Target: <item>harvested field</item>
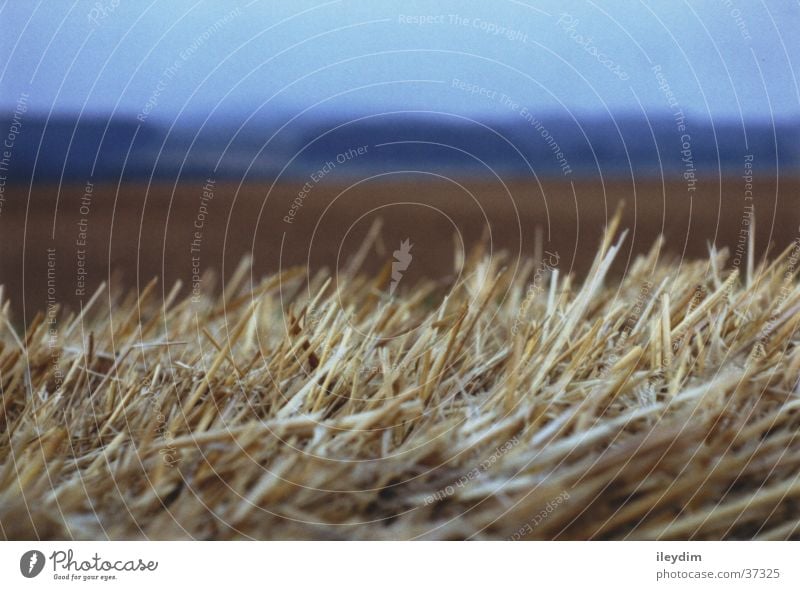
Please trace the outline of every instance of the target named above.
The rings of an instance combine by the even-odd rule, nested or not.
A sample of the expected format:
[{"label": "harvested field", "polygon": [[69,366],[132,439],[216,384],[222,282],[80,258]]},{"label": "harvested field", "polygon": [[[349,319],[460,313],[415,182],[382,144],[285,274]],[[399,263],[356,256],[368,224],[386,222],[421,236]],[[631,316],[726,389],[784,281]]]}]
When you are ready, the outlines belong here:
[{"label": "harvested field", "polygon": [[103,286],[77,312],[48,307],[20,332],[4,296],[0,334],[0,534],[9,539],[231,539],[787,539],[800,537],[800,336],[800,286],[797,279],[800,242],[787,242],[764,258],[749,253],[740,259],[712,247],[707,257],[684,259],[664,251],[659,239],[621,275],[608,272],[626,242],[619,215],[612,221],[586,277],[572,275],[557,254],[543,250],[521,258],[477,247],[461,256],[456,248],[452,273],[390,287],[401,267],[363,270],[357,258],[335,276],[300,265],[255,280],[246,259],[218,295],[209,288],[194,296],[150,284],[138,292]]},{"label": "harvested field", "polygon": [[[356,253],[373,222],[381,216],[385,222],[378,237],[387,250],[375,249],[363,262],[365,272],[376,273],[401,241],[410,237],[417,255],[405,281],[442,276],[452,268],[454,233],[468,250],[485,235],[493,251],[507,250],[513,259],[535,257],[537,230],[545,247],[561,256],[561,270],[582,277],[587,273],[604,230],[620,203],[625,202],[622,225],[630,231],[611,270],[616,277],[624,273],[635,256],[648,251],[657,235],[665,235],[664,250],[691,259],[707,256],[709,242],[728,248],[735,259],[750,208],[754,205],[758,218],[755,239],[757,257],[771,244],[778,249],[795,239],[800,223],[800,178],[758,174],[751,183],[753,198],[747,199],[745,181],[737,176],[699,180],[693,197],[682,180],[584,178],[569,182],[561,180],[491,182],[481,178],[433,181],[414,177],[393,181],[373,180],[350,184],[319,183],[304,200],[291,225],[283,221],[303,184],[215,183],[213,199],[203,200],[204,182],[95,184],[87,201],[85,185],[8,186],[0,220],[0,284],[6,284],[15,319],[22,321],[47,305],[48,248],[56,250],[55,278],[58,301],[76,310],[100,284],[114,278],[121,287],[139,290],[153,277],[159,277],[159,291],[167,290],[179,279],[187,290],[193,279],[193,257],[198,257],[201,271],[212,270],[228,279],[244,256],[252,256],[256,276],[274,273],[288,266],[309,266],[312,272],[327,267],[333,271]],[[197,250],[192,251],[198,217],[204,204],[207,209]],[[78,283],[79,255],[84,256],[87,273]]]}]

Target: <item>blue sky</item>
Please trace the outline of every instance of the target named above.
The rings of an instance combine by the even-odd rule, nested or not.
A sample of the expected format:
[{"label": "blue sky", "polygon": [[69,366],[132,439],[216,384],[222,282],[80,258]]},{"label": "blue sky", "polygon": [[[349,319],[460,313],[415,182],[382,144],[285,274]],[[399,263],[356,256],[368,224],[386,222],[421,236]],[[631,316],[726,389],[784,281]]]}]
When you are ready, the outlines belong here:
[{"label": "blue sky", "polygon": [[529,2],[502,0],[475,2],[390,2],[379,0],[314,2],[290,1],[94,0],[77,2],[5,0],[0,11],[0,107],[12,110],[20,95],[27,92],[29,109],[44,112],[120,112],[171,120],[177,116],[221,112],[272,112],[310,108],[333,112],[420,109],[500,117],[509,115],[508,99],[536,111],[577,112],[619,112],[644,109],[650,114],[671,111],[668,98],[652,69],[659,65],[678,106],[698,116],[760,118],[800,117],[800,4],[792,1],[770,2],[737,0],[622,2]]}]

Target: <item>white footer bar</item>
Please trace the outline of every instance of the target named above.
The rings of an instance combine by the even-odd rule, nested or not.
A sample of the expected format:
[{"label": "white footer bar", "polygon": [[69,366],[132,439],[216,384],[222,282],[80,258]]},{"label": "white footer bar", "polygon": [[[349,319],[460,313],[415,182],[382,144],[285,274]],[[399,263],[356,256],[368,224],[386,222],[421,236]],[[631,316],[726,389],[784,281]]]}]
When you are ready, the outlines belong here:
[{"label": "white footer bar", "polygon": [[419,588],[594,588],[599,583],[615,588],[800,588],[800,544],[789,542],[626,542],[417,542],[366,543],[251,542],[0,542],[0,586],[4,588],[145,588],[154,583],[154,588],[207,588],[232,589],[234,583],[261,588],[389,589],[412,590]]}]

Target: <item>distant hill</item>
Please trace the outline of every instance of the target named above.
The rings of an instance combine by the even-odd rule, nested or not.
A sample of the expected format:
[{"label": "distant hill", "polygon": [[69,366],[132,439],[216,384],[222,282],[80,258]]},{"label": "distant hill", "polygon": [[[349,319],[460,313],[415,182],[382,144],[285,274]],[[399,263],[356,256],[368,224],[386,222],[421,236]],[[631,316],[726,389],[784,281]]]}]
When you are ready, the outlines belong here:
[{"label": "distant hill", "polygon": [[[204,125],[198,119],[169,124],[148,119],[145,123],[128,116],[101,117],[41,116],[27,112],[4,158],[8,170],[0,170],[10,183],[101,180],[114,181],[169,180],[199,178],[270,180],[278,178],[309,179],[313,176],[355,176],[412,171],[452,175],[571,177],[602,174],[607,177],[660,175],[691,175],[743,174],[745,158],[751,156],[753,168],[771,174],[800,171],[800,121],[778,123],[729,121],[714,124],[668,116],[651,119],[631,114],[574,118],[543,113],[524,113],[500,120],[476,122],[454,115],[412,113],[369,116],[347,120],[335,117],[302,117],[286,125],[288,119],[216,120]],[[10,117],[0,120],[0,137],[6,138],[13,122]]]}]

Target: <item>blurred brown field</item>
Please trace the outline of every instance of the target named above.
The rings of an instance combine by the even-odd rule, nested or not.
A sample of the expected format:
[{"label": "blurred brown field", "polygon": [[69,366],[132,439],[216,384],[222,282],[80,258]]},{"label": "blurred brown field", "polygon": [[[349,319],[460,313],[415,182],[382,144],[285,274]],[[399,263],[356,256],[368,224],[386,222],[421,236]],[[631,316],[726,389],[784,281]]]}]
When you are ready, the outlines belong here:
[{"label": "blurred brown field", "polygon": [[[365,181],[347,186],[317,185],[296,205],[294,216],[288,215],[303,183],[261,184],[214,183],[204,199],[204,181],[169,184],[96,184],[87,200],[84,185],[46,186],[7,186],[0,221],[0,276],[16,320],[26,317],[48,305],[48,279],[52,298],[75,309],[113,275],[128,289],[139,289],[156,276],[165,291],[180,279],[187,295],[201,272],[203,288],[210,288],[208,270],[228,278],[244,255],[253,252],[254,278],[293,265],[336,268],[337,281],[376,221],[381,220],[373,245],[363,253],[361,268],[372,273],[386,266],[402,240],[411,240],[413,260],[403,278],[404,289],[423,276],[446,276],[453,273],[459,251],[472,248],[484,238],[492,252],[508,251],[508,265],[532,258],[539,248],[558,254],[560,272],[584,273],[594,257],[602,232],[620,202],[626,202],[622,225],[630,230],[614,272],[623,273],[635,254],[648,251],[657,235],[664,233],[668,255],[691,257],[706,255],[711,241],[734,252],[749,221],[744,178],[732,177],[724,180],[700,181],[692,195],[684,182],[591,180],[495,183],[484,180],[434,181]],[[798,236],[800,179],[762,178],[753,185],[756,220],[755,242],[757,256],[770,244],[781,250]]]}]

